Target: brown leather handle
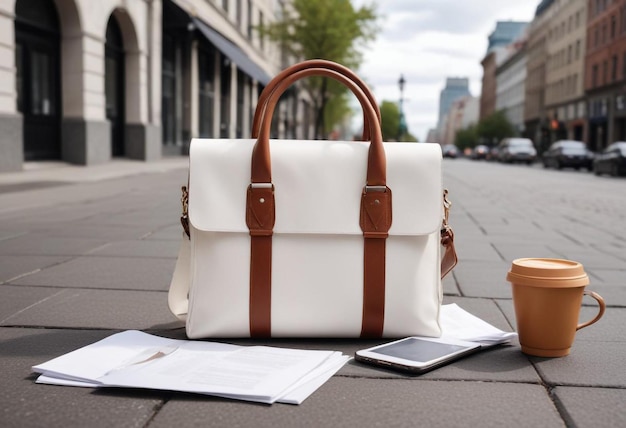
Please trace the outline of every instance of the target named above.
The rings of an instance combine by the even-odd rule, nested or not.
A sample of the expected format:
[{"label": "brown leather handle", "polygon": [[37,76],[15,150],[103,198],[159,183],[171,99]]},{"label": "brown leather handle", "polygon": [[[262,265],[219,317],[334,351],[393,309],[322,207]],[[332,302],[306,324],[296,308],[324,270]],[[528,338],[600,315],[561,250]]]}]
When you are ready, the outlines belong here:
[{"label": "brown leather handle", "polygon": [[[331,70],[341,74],[349,78],[355,82],[364,93],[375,110],[378,122],[380,123],[381,119],[380,111],[372,92],[368,86],[350,69],[338,63],[321,59],[312,59],[295,64],[287,68],[280,73],[265,87],[258,100],[252,124],[252,138],[258,138],[261,122],[266,110],[267,101],[280,83],[289,76],[304,69],[311,68],[319,68]],[[364,114],[363,134],[362,139],[366,141],[370,140],[369,127],[366,115]]]},{"label": "brown leather handle", "polygon": [[361,104],[366,121],[369,126],[369,131],[371,138],[368,157],[367,180],[366,185],[371,186],[386,186],[386,159],[382,139],[381,128],[374,108],[368,98],[354,80],[333,70],[322,68],[305,68],[290,75],[279,82],[274,90],[267,99],[265,112],[262,119],[258,138],[252,153],[251,178],[252,183],[271,183],[271,164],[269,142],[269,138],[272,116],[278,100],[284,91],[292,84],[299,79],[310,76],[320,76],[332,78],[347,86],[355,95]]}]

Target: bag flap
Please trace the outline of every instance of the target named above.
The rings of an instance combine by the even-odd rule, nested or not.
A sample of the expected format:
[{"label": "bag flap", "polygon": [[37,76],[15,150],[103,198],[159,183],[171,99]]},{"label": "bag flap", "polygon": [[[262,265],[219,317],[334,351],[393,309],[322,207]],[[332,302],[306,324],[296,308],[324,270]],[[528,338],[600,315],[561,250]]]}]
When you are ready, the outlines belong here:
[{"label": "bag flap", "polygon": [[[276,221],[273,233],[338,234],[362,234],[359,222],[361,195],[365,183],[369,142],[359,142],[287,140],[270,140],[272,177],[275,190]],[[251,156],[256,139],[192,139],[190,150],[189,215],[191,224],[198,230],[225,232],[247,232],[246,219],[246,195],[250,180]],[[387,162],[387,186],[392,190],[392,224],[389,235],[421,235],[433,233],[440,228],[443,214],[442,195],[441,150],[439,144],[417,143],[384,143]]]}]

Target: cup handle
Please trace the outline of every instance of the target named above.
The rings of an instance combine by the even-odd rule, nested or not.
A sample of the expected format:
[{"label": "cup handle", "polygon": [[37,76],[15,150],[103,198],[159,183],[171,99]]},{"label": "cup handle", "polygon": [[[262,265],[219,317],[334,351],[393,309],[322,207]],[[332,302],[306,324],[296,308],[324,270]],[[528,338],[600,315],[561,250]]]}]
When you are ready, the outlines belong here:
[{"label": "cup handle", "polygon": [[581,324],[577,325],[576,329],[577,331],[594,323],[598,321],[603,315],[605,311],[605,303],[602,297],[598,294],[592,291],[585,290],[582,294],[587,295],[593,298],[598,302],[599,306],[599,311],[595,318],[591,320]]}]

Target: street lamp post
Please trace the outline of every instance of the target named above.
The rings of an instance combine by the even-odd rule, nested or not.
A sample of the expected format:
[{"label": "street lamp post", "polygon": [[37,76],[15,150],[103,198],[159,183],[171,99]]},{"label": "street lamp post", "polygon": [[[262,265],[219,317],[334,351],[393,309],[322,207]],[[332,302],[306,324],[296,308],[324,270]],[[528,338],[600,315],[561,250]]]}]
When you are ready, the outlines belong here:
[{"label": "street lamp post", "polygon": [[398,83],[400,91],[399,108],[399,121],[398,136],[397,140],[400,141],[402,137],[406,134],[407,128],[403,110],[403,104],[404,100],[403,96],[404,86],[406,82],[402,74],[401,75]]}]

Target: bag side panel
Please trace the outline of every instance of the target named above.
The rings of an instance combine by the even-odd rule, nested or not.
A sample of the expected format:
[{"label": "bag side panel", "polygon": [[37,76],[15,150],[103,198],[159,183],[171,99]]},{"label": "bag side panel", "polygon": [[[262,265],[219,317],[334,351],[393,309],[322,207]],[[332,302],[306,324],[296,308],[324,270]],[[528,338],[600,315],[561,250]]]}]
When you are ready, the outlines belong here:
[{"label": "bag side panel", "polygon": [[189,294],[189,304],[186,330],[189,338],[223,337],[249,337],[249,281],[250,239],[247,233],[228,233],[206,232],[191,228],[191,282]]}]

